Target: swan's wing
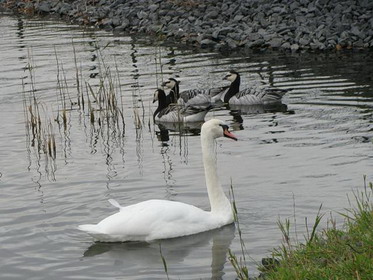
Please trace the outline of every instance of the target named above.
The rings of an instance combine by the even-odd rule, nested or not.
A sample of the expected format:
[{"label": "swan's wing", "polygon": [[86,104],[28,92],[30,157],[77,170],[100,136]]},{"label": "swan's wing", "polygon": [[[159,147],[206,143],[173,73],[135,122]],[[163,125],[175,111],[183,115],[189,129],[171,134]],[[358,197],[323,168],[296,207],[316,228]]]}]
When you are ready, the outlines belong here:
[{"label": "swan's wing", "polygon": [[124,207],[118,212],[104,219],[96,225],[85,225],[79,226],[79,229],[85,231],[100,241],[147,241],[188,235],[213,229],[224,225],[223,222],[216,218],[209,212],[204,211],[194,206],[178,202],[161,200],[149,200],[140,203]]},{"label": "swan's wing", "polygon": [[109,203],[115,207],[120,208],[118,209],[122,209],[122,206],[114,199],[109,199],[109,201],[108,199]]}]

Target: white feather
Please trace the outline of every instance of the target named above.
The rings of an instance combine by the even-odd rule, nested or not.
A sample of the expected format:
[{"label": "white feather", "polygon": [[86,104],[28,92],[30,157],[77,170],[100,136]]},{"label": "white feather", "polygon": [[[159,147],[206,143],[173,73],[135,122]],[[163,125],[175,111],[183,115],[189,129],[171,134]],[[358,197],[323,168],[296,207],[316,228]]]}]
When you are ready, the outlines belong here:
[{"label": "white feather", "polygon": [[112,199],[108,200],[111,204],[120,209],[120,211],[104,219],[95,225],[82,225],[77,228],[86,232],[99,241],[111,242],[122,241],[150,241],[160,239],[172,238],[195,234],[222,227],[222,226],[233,223],[233,214],[229,200],[224,193],[219,181],[217,173],[215,147],[214,142],[215,138],[223,136],[223,128],[224,122],[214,119],[207,122],[202,126],[201,137],[203,159],[205,171],[207,190],[211,207],[211,211],[206,211],[191,205],[179,202],[163,200],[150,200],[124,207],[120,206],[119,203]]}]

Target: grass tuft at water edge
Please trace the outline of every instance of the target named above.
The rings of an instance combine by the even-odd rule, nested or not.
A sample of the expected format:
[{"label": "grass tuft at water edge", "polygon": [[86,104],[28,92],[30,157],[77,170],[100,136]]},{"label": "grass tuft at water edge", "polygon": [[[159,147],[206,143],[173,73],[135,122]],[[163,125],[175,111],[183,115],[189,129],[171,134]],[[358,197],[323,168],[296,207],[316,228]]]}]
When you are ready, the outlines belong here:
[{"label": "grass tuft at water edge", "polygon": [[[350,200],[350,208],[346,209],[348,214],[338,213],[345,218],[345,222],[341,228],[337,228],[335,221],[329,221],[331,226],[321,230],[318,229],[323,215],[320,214],[321,206],[318,212],[311,233],[306,236],[305,242],[301,243],[292,244],[289,234],[291,225],[288,219],[284,222],[279,221],[279,226],[283,236],[283,243],[279,247],[272,250],[270,258],[264,258],[259,268],[261,274],[257,279],[276,280],[297,280],[301,279],[314,280],[332,279],[345,280],[357,279],[358,280],[373,280],[373,187],[372,183],[366,184],[364,179],[364,191],[353,191],[353,201]],[[237,273],[237,279],[255,279],[248,276],[247,267],[238,265],[237,257],[231,254],[230,259]]]}]

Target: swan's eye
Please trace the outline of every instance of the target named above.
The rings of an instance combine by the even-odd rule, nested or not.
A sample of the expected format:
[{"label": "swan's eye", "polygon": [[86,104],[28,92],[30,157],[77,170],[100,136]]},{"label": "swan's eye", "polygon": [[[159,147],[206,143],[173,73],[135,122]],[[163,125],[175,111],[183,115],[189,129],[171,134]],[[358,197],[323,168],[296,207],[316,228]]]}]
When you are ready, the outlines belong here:
[{"label": "swan's eye", "polygon": [[221,124],[220,125],[223,129],[223,133],[224,137],[226,137],[234,140],[237,141],[237,137],[229,131],[228,126],[229,125]]},{"label": "swan's eye", "polygon": [[223,128],[224,132],[226,129],[227,131],[229,127],[227,125],[223,124],[218,124]]}]

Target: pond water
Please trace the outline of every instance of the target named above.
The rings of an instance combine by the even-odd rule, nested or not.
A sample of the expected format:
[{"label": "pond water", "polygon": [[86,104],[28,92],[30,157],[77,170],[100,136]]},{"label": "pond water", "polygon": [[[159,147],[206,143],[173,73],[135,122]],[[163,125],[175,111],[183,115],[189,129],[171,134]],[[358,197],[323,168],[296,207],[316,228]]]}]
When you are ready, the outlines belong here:
[{"label": "pond water", "polygon": [[[250,275],[257,275],[256,264],[282,241],[276,222],[287,218],[291,219],[293,237],[303,241],[306,217],[310,227],[322,203],[322,213],[332,213],[339,223],[343,220],[335,213],[349,206],[347,197],[355,189],[363,189],[363,175],[373,181],[372,131],[373,127],[373,52],[357,52],[318,54],[304,54],[258,53],[224,56],[214,53],[181,49],[176,46],[161,46],[144,38],[114,36],[107,32],[81,28],[52,20],[31,20],[2,15],[0,19],[1,36],[0,103],[0,233],[0,263],[1,279],[167,279],[201,279],[235,279],[235,272],[227,258],[228,248],[241,257],[241,244],[237,229],[230,227],[194,236],[147,244],[143,243],[102,244],[93,242],[89,236],[77,230],[79,224],[94,223],[117,211],[106,201],[113,197],[124,206],[151,198],[167,199],[189,203],[209,210],[204,180],[198,127],[187,130],[164,130],[153,124],[152,113],[155,109],[152,99],[153,92],[162,81],[172,76],[181,79],[181,89],[204,88],[226,84],[222,79],[228,70],[235,69],[241,73],[242,88],[252,80],[263,80],[281,88],[293,88],[284,98],[282,108],[244,108],[239,111],[226,109],[209,112],[206,119],[217,117],[227,121],[238,138],[237,142],[222,139],[218,140],[218,162],[221,180],[228,194],[232,181]],[[111,92],[115,92],[115,109],[105,103]],[[162,261],[162,256],[167,263],[167,274]]]}]

